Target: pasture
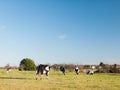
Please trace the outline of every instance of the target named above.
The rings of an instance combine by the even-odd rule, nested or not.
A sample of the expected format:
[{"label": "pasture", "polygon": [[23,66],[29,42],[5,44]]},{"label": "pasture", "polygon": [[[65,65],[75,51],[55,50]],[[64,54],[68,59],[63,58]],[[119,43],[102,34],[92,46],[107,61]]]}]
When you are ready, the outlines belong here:
[{"label": "pasture", "polygon": [[35,80],[36,74],[35,76],[35,71],[24,71],[12,70],[11,72],[7,73],[6,72],[4,69],[0,69],[0,90],[119,90],[120,88],[120,75],[118,74],[102,74],[86,75],[85,73],[81,73],[78,75],[75,74],[75,72],[70,72],[65,75],[67,76],[64,76],[61,72],[57,71],[55,71],[51,70],[49,75],[49,79],[47,80],[44,74],[42,77],[42,80],[38,79],[39,80]]}]

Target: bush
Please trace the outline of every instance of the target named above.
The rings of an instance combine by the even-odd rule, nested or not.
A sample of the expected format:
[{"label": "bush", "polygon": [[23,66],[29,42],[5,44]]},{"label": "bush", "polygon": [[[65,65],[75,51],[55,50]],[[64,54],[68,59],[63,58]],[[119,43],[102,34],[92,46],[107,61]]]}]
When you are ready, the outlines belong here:
[{"label": "bush", "polygon": [[33,60],[28,58],[23,58],[25,59],[21,60],[19,70],[31,71],[36,69],[36,66]]}]

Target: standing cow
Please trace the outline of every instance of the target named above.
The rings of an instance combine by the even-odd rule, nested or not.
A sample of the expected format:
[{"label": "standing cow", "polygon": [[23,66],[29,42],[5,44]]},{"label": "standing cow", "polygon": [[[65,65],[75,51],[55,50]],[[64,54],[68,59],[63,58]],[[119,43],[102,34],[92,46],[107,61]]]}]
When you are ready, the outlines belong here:
[{"label": "standing cow", "polygon": [[[41,74],[40,75],[40,79],[42,79],[42,75],[45,74],[46,74],[46,78],[48,79],[48,75],[50,70],[50,66],[49,65],[45,65],[41,64],[37,66],[36,69],[36,75],[37,75]],[[36,80],[37,80],[37,76],[36,76]]]},{"label": "standing cow", "polygon": [[60,66],[60,70],[65,76],[66,73],[65,68],[62,66]]},{"label": "standing cow", "polygon": [[75,72],[78,76],[79,72],[79,67],[77,66],[75,66]]}]

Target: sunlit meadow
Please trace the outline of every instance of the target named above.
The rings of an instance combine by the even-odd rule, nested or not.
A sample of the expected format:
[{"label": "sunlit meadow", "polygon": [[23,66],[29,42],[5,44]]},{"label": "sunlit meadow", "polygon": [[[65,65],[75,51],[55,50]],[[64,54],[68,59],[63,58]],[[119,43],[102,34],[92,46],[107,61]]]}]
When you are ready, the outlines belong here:
[{"label": "sunlit meadow", "polygon": [[57,71],[55,71],[51,70],[49,74],[49,79],[46,79],[45,75],[42,76],[42,80],[38,79],[39,80],[35,80],[36,74],[35,76],[35,71],[21,71],[15,70],[17,69],[10,71],[12,72],[7,73],[5,69],[0,69],[0,90],[119,90],[120,88],[120,74],[102,74],[86,75],[85,73],[81,73],[78,75],[77,75],[73,72],[67,72],[66,76],[64,76],[61,72]]}]

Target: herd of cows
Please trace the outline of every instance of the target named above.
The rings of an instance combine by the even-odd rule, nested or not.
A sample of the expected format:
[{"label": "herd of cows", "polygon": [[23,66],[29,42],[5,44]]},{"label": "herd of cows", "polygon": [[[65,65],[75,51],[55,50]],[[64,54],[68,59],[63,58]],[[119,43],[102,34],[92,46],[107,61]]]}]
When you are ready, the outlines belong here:
[{"label": "herd of cows", "polygon": [[[36,80],[37,80],[39,75],[40,75],[40,79],[42,79],[42,75],[45,74],[47,79],[48,79],[48,77],[50,70],[51,67],[49,65],[41,64],[37,66],[36,69]],[[60,66],[59,69],[63,74],[64,75],[66,75],[66,70],[64,66]],[[80,71],[78,66],[75,66],[74,70],[77,75],[78,75]],[[85,74],[93,75],[94,73],[94,71],[90,70],[89,70],[85,72],[87,73]],[[7,68],[7,73],[11,71],[11,68]]]},{"label": "herd of cows", "polygon": [[[45,65],[41,64],[37,66],[36,69],[36,80],[37,80],[39,73],[40,75],[40,79],[42,79],[42,75],[45,74],[47,79],[48,79],[49,72],[51,67],[49,65]],[[60,66],[60,68],[59,68],[61,72],[65,75],[66,75],[66,71],[64,66]],[[77,67],[76,65],[74,70],[77,75],[78,75],[80,71],[78,65]],[[94,72],[89,70],[85,73],[88,74],[93,75]]]}]

